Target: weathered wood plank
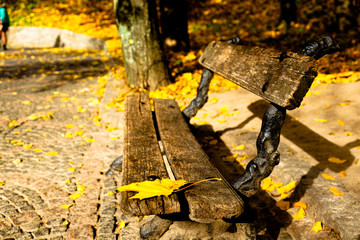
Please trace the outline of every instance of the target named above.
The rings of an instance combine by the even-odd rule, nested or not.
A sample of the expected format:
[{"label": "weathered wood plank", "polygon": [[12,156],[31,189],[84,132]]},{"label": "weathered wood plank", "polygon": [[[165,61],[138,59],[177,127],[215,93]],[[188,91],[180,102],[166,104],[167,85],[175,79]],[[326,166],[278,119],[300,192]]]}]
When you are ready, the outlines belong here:
[{"label": "weathered wood plank", "polygon": [[164,146],[166,154],[171,165],[173,171],[177,179],[183,179],[192,182],[208,178],[215,177],[224,179],[223,181],[219,181],[205,182],[197,185],[185,191],[185,196],[189,205],[190,219],[200,222],[210,222],[216,219],[236,217],[242,213],[243,209],[243,201],[219,172],[212,164],[191,132],[183,118],[182,114],[176,102],[172,100],[160,99],[155,99],[154,101],[156,118],[161,140]]},{"label": "weathered wood plank", "polygon": [[[125,122],[124,143],[123,166],[123,176],[122,185],[126,185],[135,182],[141,182],[146,180],[150,176],[157,176],[161,178],[169,178],[164,164],[158,143],[151,110],[149,99],[147,94],[127,96],[125,103]],[[142,200],[128,199],[136,193],[133,192],[121,192],[121,198],[120,205],[125,214],[139,216],[157,214],[168,214],[176,212],[180,212],[180,205],[177,196],[174,194],[168,197],[162,196]]]},{"label": "weathered wood plank", "polygon": [[230,44],[225,42],[213,41],[207,46],[199,60],[200,64],[207,68],[265,99],[288,109],[293,109],[299,106],[317,74],[316,69],[316,62],[313,58],[290,52],[286,53],[276,50],[265,49],[261,48]]}]

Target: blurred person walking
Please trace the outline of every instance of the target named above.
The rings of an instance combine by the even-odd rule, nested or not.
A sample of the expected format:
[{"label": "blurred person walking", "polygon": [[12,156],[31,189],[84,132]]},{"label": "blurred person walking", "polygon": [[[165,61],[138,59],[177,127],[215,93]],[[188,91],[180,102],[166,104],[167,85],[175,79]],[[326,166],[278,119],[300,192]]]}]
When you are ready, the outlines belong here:
[{"label": "blurred person walking", "polygon": [[0,37],[2,41],[3,49],[6,50],[7,50],[6,46],[7,40],[6,33],[8,30],[10,24],[10,20],[6,7],[6,5],[3,0],[0,0]]}]

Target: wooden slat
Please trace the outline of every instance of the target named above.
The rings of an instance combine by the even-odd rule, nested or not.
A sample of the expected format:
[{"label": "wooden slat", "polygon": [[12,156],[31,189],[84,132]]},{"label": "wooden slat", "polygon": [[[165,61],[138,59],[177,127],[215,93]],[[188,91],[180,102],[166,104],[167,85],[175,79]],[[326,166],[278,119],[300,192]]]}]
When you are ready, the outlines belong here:
[{"label": "wooden slat", "polygon": [[[164,164],[158,143],[148,96],[146,93],[141,95],[134,95],[126,97],[125,106],[125,129],[124,136],[123,173],[122,185],[126,185],[135,182],[141,182],[147,180],[149,176],[157,176],[161,178],[169,178]],[[176,212],[180,212],[180,205],[177,196],[174,194],[168,197],[161,196],[143,200],[128,199],[136,193],[130,192],[121,192],[120,206],[125,214],[139,216],[157,214],[168,214]]]},{"label": "wooden slat", "polygon": [[290,52],[287,53],[285,58],[280,59],[281,51],[265,49],[257,47],[253,47],[230,44],[225,42],[213,41],[207,46],[199,60],[200,64],[207,68],[265,99],[288,109],[293,109],[299,106],[317,74],[316,69],[316,62],[313,58]]},{"label": "wooden slat", "polygon": [[172,100],[158,99],[154,99],[156,119],[161,139],[163,143],[165,150],[173,171],[177,179],[184,179],[191,182],[195,182],[207,178],[216,177],[224,179],[223,181],[204,182],[193,187],[185,191],[185,196],[188,202],[190,214],[189,215],[190,219],[200,222],[210,222],[216,219],[236,217],[242,213],[243,209],[243,201],[222,176],[218,170],[214,167],[189,129],[176,102]]}]

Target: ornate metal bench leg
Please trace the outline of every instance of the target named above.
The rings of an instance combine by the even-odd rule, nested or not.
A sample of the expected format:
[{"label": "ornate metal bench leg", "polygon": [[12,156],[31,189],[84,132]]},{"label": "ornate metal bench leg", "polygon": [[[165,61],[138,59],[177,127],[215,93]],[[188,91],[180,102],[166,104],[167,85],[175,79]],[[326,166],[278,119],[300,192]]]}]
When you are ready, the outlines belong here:
[{"label": "ornate metal bench leg", "polygon": [[[209,86],[214,74],[211,70],[207,69],[205,69],[202,75],[201,80],[199,86],[197,90],[197,94],[196,98],[192,100],[190,104],[183,110],[183,114],[189,119],[190,119],[195,116],[198,110],[202,108],[207,101],[208,100],[208,96]],[[228,43],[240,45],[243,43],[239,37],[235,37],[226,41]]]},{"label": "ornate metal bench leg", "polygon": [[280,132],[284,122],[286,114],[286,109],[282,107],[275,104],[271,103],[267,109],[263,117],[262,125],[261,130],[256,142],[257,150],[257,156],[249,162],[247,166],[244,174],[234,181],[233,186],[237,189],[243,194],[248,197],[254,194],[259,190],[261,181],[268,176],[269,176],[275,166],[279,163],[280,155],[277,150],[280,140]]},{"label": "ornate metal bench leg", "polygon": [[198,110],[201,109],[208,99],[208,96],[209,86],[214,73],[208,69],[205,69],[202,75],[201,80],[199,86],[197,90],[197,94],[196,98],[192,100],[190,104],[183,110],[183,114],[189,119],[195,116]]}]

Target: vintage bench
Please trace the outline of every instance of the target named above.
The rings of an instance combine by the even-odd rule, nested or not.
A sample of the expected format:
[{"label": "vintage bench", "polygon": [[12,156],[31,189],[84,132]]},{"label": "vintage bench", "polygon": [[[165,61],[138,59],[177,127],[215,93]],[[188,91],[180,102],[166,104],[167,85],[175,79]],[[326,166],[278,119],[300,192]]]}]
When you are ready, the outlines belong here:
[{"label": "vintage bench", "polygon": [[153,112],[147,93],[128,96],[125,101],[125,120],[124,147],[122,169],[123,176],[121,185],[125,185],[135,182],[141,182],[155,177],[168,178],[173,174],[176,179],[183,179],[189,182],[194,182],[212,177],[222,178],[222,181],[211,181],[200,183],[184,191],[167,196],[160,196],[142,200],[130,198],[135,192],[121,192],[120,204],[122,211],[126,214],[135,216],[171,214],[176,213],[188,213],[191,220],[204,223],[211,222],[217,219],[237,217],[243,212],[243,202],[239,195],[212,164],[191,132],[175,100],[159,99],[154,99]]},{"label": "vintage bench", "polygon": [[317,74],[316,67],[316,60],[327,54],[335,52],[339,50],[339,46],[334,39],[327,35],[323,35],[307,43],[309,44],[299,53],[286,52],[277,50],[273,50],[256,47],[244,46],[242,42],[238,37],[225,41],[217,41],[212,42],[207,46],[198,62],[205,67],[197,92],[196,98],[183,110],[183,114],[189,119],[196,115],[197,111],[207,102],[209,86],[214,73],[218,74],[239,85],[253,93],[269,101],[270,103],[264,114],[260,133],[256,142],[257,152],[257,156],[249,162],[243,175],[239,176],[232,184],[239,192],[248,197],[256,193],[260,188],[260,184],[263,179],[271,174],[274,167],[279,164],[280,154],[277,150],[280,140],[280,132],[284,122],[287,110],[291,110],[299,107]]}]

